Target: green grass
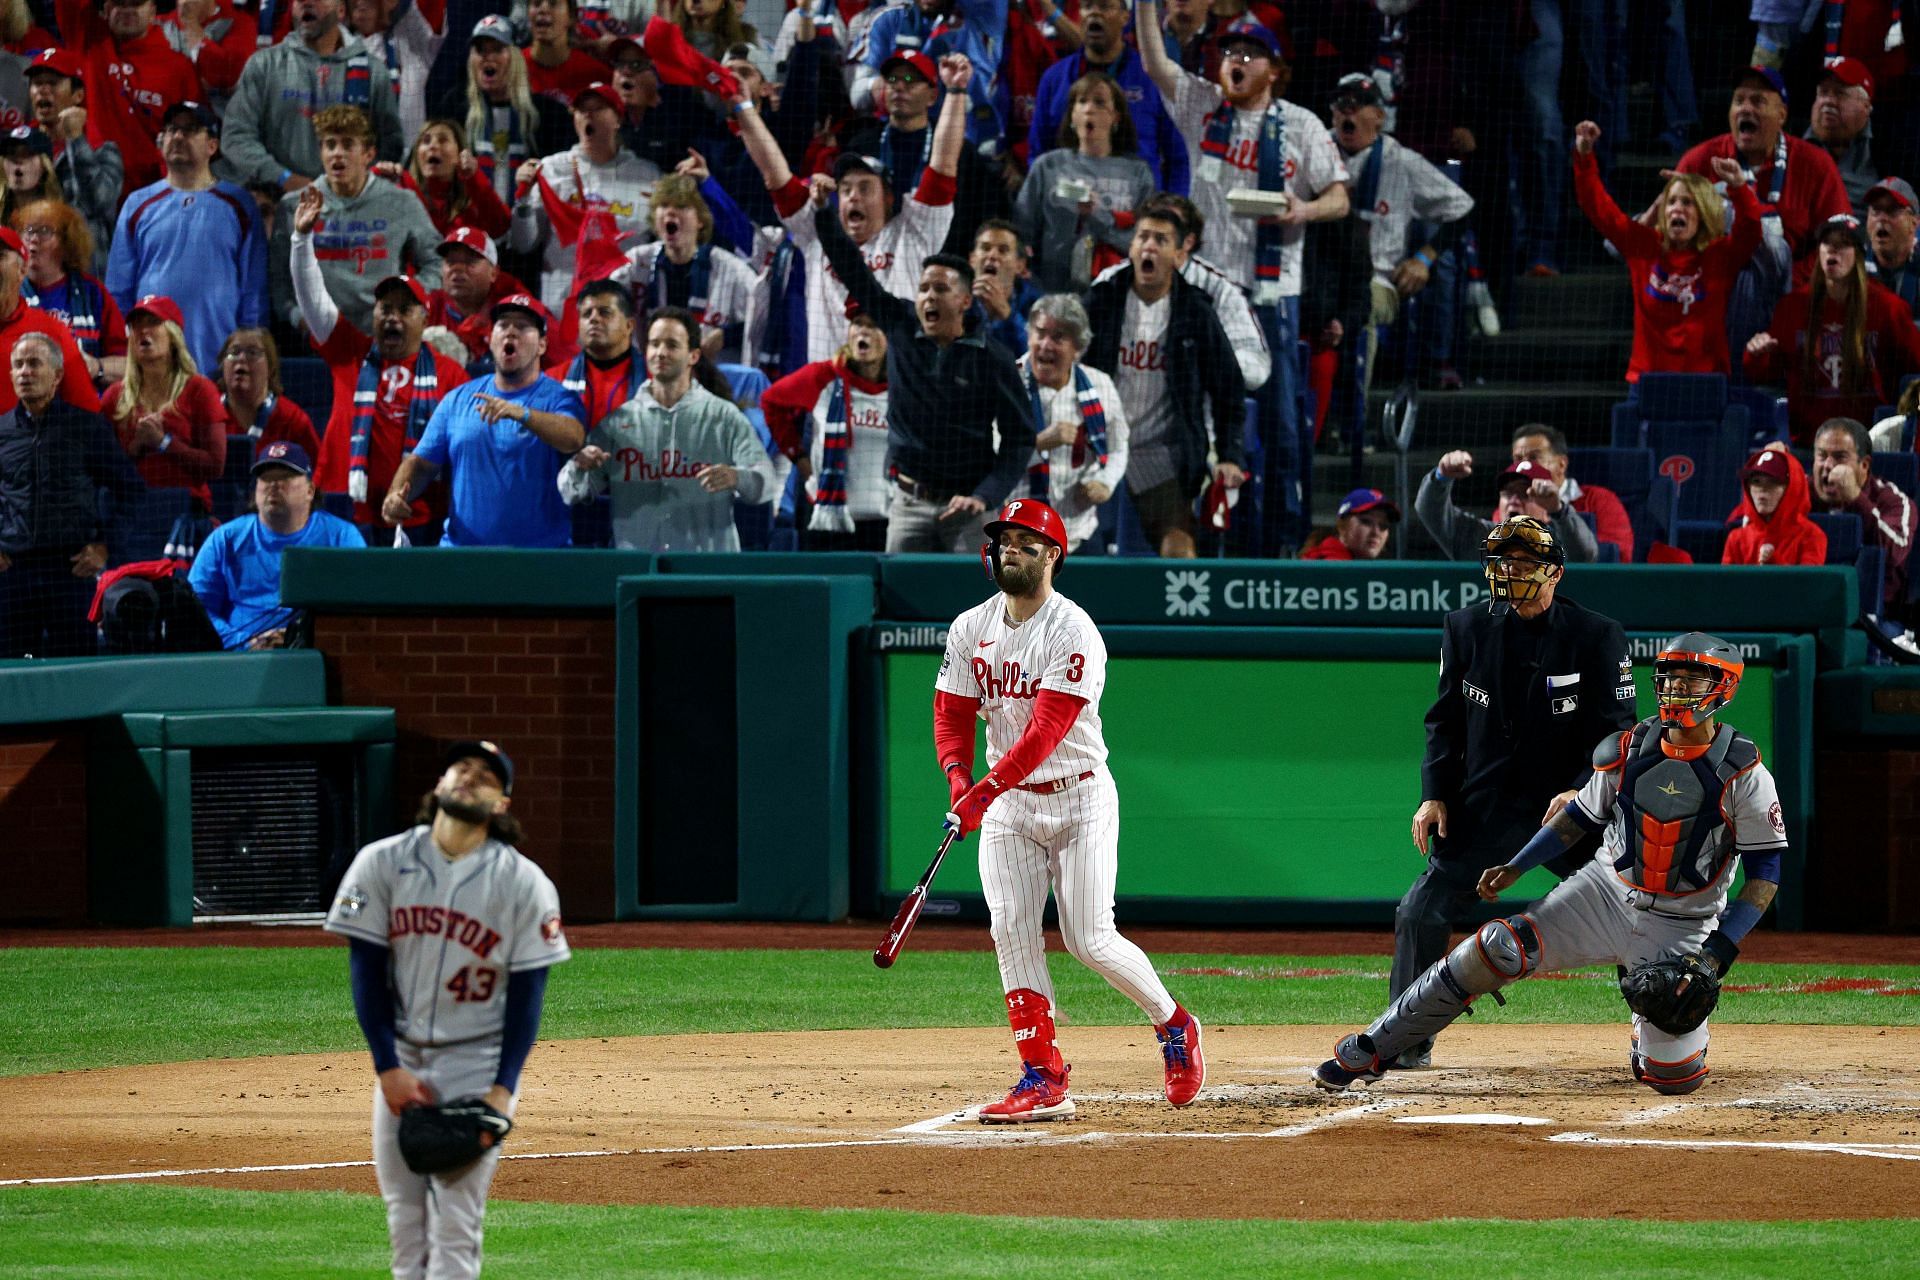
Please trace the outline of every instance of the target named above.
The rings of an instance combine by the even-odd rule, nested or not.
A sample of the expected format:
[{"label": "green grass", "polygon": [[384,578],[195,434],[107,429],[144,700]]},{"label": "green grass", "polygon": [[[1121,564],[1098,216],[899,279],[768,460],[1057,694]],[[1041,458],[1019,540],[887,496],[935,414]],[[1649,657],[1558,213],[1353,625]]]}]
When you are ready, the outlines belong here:
[{"label": "green grass", "polygon": [[[1803,1280],[1814,1258],[1822,1272],[1859,1278],[1910,1275],[1913,1220],[1784,1222],[1442,1221],[1414,1223],[1024,1219],[885,1212],[556,1205],[494,1200],[487,1213],[486,1275],[554,1280],[619,1277],[751,1277],[755,1280],[899,1280],[904,1277],[1071,1277],[1075,1280],[1153,1276],[1343,1277],[1461,1276],[1479,1280],[1585,1280],[1590,1277],[1774,1277]],[[0,1239],[8,1240],[4,1276],[166,1280],[243,1275],[261,1280],[385,1274],[383,1215],[377,1198],[336,1193],[229,1192],[187,1187],[65,1187],[0,1190]]]},{"label": "green grass", "polygon": [[[0,1004],[0,1076],[136,1063],[356,1049],[362,1044],[351,1014],[344,949],[156,948],[86,949],[17,948],[7,950],[8,999]],[[911,953],[890,972],[875,970],[864,951],[729,951],[585,950],[557,972],[549,992],[542,1035],[549,1038],[800,1030],[1000,1025],[1004,1016],[993,957],[987,953]],[[1163,971],[1232,969],[1245,977],[1169,973],[1169,987],[1211,1024],[1362,1024],[1384,1001],[1384,957],[1249,957],[1168,955],[1155,957]],[[1717,1016],[1719,1022],[1920,1025],[1920,996],[1765,992],[1729,995]],[[1572,1023],[1617,1021],[1624,1012],[1610,980],[1528,981],[1509,994],[1510,1007],[1483,1014],[1499,1020]],[[1138,1010],[1085,968],[1057,954],[1051,962],[1061,1006],[1080,1025],[1136,1023]],[[1920,988],[1920,966],[1740,965],[1736,982],[1782,984],[1834,977],[1885,979],[1902,988]],[[1261,976],[1301,968],[1337,969],[1357,976],[1290,978]]]}]

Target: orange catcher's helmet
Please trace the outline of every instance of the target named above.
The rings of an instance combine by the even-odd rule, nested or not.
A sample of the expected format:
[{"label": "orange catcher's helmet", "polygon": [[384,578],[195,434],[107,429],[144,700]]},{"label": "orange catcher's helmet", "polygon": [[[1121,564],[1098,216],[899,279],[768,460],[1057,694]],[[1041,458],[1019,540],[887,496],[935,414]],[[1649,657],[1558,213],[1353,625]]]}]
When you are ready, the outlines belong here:
[{"label": "orange catcher's helmet", "polygon": [[[1717,713],[1733,700],[1745,668],[1737,648],[1718,637],[1691,631],[1671,640],[1657,655],[1655,665],[1655,690],[1662,722],[1693,728]],[[1691,687],[1679,684],[1683,679],[1691,682]]]},{"label": "orange catcher's helmet", "polygon": [[981,552],[990,576],[996,576],[999,565],[998,536],[1009,528],[1023,528],[1038,535],[1060,549],[1061,555],[1053,570],[1056,578],[1064,568],[1069,540],[1062,518],[1052,506],[1038,499],[1019,498],[1008,501],[1002,508],[997,519],[987,522],[983,527],[988,539]]}]

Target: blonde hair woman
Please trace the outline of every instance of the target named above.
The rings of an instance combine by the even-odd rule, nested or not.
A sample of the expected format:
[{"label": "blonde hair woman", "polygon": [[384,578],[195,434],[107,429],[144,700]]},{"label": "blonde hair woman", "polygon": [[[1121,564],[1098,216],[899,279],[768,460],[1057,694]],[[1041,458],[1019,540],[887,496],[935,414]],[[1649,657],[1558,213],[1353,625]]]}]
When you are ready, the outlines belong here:
[{"label": "blonde hair woman", "polygon": [[442,101],[434,115],[463,122],[469,148],[481,172],[504,202],[513,199],[513,173],[524,161],[567,149],[574,142],[570,112],[559,103],[532,95],[526,62],[513,42],[513,32],[506,19],[495,13],[482,18],[471,31],[465,85]]},{"label": "blonde hair woman", "polygon": [[[228,416],[219,389],[198,371],[184,338],[182,310],[170,297],[150,296],[140,299],[127,315],[129,349],[125,377],[108,388],[101,404],[122,445],[147,484],[150,501],[141,504],[125,546],[136,560],[164,555],[190,559],[204,530],[206,486],[220,477],[226,464]],[[190,509],[186,497],[195,491],[196,504]]]}]

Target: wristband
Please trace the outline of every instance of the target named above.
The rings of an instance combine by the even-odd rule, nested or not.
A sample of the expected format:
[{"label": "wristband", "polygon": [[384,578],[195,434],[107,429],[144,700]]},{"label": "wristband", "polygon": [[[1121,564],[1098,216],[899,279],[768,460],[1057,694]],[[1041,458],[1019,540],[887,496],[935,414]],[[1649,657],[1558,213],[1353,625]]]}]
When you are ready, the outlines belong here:
[{"label": "wristband", "polygon": [[1739,951],[1738,945],[1721,929],[1715,929],[1703,942],[1702,951],[1714,958],[1719,974],[1723,976],[1730,968]]},{"label": "wristband", "polygon": [[1435,259],[1433,254],[1424,248],[1412,256],[1422,263],[1422,265],[1430,269],[1433,265]]},{"label": "wristband", "polygon": [[529,426],[532,413],[530,406],[521,406],[522,412],[519,422],[523,427]]},{"label": "wristband", "polygon": [[293,175],[291,169],[283,169],[278,179],[278,184],[284,187]]},{"label": "wristband", "polygon": [[957,761],[947,763],[944,767],[944,772],[951,772],[957,769],[964,769],[967,767],[963,762]]},{"label": "wristband", "polygon": [[732,110],[734,114],[743,115],[756,109],[754,103],[750,100],[743,100],[733,106]]}]

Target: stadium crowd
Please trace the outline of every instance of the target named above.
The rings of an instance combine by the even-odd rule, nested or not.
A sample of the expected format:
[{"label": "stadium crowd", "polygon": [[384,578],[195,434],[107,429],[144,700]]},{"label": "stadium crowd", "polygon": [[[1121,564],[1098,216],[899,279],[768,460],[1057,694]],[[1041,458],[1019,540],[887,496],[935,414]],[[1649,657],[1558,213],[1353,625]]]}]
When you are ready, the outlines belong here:
[{"label": "stadium crowd", "polygon": [[[1628,130],[1625,2],[1360,0],[1287,8],[1271,0],[804,0],[521,0],[508,13],[434,0],[0,0],[0,358],[0,656],[301,643],[277,596],[279,557],[289,545],[852,549],[976,553],[983,523],[1011,496],[1044,497],[1060,510],[1076,550],[1111,536],[1101,513],[1125,506],[1150,552],[1371,560],[1389,551],[1401,508],[1378,489],[1354,489],[1325,528],[1313,523],[1314,455],[1362,426],[1374,365],[1391,357],[1436,393],[1461,386],[1452,351],[1463,308],[1491,333],[1506,283],[1560,274],[1573,204],[1628,270],[1634,323],[1621,400],[1641,405],[1643,377],[1700,373],[1783,389],[1785,419],[1755,424],[1715,553],[1727,563],[1806,564],[1830,559],[1823,514],[1854,513],[1899,602],[1916,518],[1908,493],[1875,472],[1875,455],[1912,454],[1920,355],[1912,147],[1920,135],[1896,5],[1834,5],[1810,35],[1754,4],[1754,48],[1700,72],[1729,85],[1726,132],[1701,138],[1683,0],[1654,5],[1657,148],[1676,157],[1651,205],[1623,210],[1610,183]],[[1516,421],[1492,511],[1455,505],[1474,454],[1445,445],[1411,512],[1446,556],[1476,557],[1490,517],[1525,512],[1553,523],[1573,560],[1687,559],[1603,484],[1576,479],[1563,429]],[[1794,43],[1821,40],[1804,137],[1788,128]],[[1569,48],[1586,95],[1569,130],[1560,85]],[[324,367],[301,404],[285,371]]]}]

